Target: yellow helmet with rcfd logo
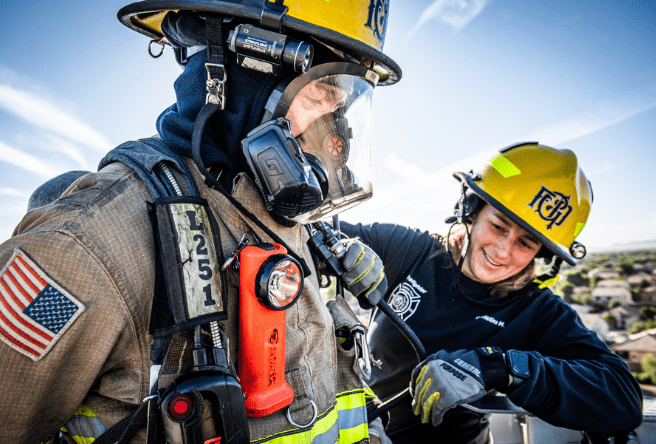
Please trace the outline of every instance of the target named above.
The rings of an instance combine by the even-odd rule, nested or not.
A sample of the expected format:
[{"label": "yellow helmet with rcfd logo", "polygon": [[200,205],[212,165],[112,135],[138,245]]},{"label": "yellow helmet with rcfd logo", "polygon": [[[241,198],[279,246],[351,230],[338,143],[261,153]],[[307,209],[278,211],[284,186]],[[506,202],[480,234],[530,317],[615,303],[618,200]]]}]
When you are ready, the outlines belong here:
[{"label": "yellow helmet with rcfd logo", "polygon": [[572,249],[583,248],[574,241],[586,224],[593,198],[591,185],[578,164],[577,156],[571,151],[566,149],[556,149],[533,142],[528,142],[510,146],[501,150],[476,174],[455,173],[454,176],[486,202],[493,206],[534,236],[550,251],[573,266],[578,253]]},{"label": "yellow helmet with rcfd logo", "polygon": [[166,43],[161,28],[163,17],[170,11],[195,11],[199,13],[213,13],[248,21],[267,27],[277,23],[280,32],[294,32],[308,35],[352,57],[371,60],[374,64],[371,68],[380,74],[379,85],[391,85],[401,79],[401,69],[393,60],[382,53],[387,23],[389,7],[389,0],[353,0],[349,1],[325,0],[149,0],[143,0],[125,6],[118,13],[119,20],[128,27],[148,36],[157,41]]}]

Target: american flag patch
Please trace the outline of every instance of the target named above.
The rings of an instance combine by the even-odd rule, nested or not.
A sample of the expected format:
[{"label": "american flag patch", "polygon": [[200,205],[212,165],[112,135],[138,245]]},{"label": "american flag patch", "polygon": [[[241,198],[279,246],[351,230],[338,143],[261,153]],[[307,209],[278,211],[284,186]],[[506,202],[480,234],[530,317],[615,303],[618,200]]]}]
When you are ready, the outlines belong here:
[{"label": "american flag patch", "polygon": [[41,270],[23,251],[16,249],[10,261],[0,272],[0,339],[16,350],[36,361],[40,360],[54,345],[66,330],[85,309],[84,305],[60,287]]}]

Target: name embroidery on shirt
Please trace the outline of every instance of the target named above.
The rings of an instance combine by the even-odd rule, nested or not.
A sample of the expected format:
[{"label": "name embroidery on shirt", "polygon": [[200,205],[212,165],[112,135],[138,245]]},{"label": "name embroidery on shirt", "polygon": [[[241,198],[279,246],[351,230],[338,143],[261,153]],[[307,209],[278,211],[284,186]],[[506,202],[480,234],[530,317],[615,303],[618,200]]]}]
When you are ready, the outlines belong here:
[{"label": "name embroidery on shirt", "polygon": [[481,319],[491,323],[499,327],[505,327],[505,323],[504,321],[500,321],[488,315],[484,315],[482,316],[478,316],[475,318],[476,320]]},{"label": "name embroidery on shirt", "polygon": [[414,314],[421,300],[421,294],[426,294],[427,290],[420,285],[409,275],[408,275],[405,281],[398,285],[394,290],[391,295],[389,304],[392,309],[405,321]]}]

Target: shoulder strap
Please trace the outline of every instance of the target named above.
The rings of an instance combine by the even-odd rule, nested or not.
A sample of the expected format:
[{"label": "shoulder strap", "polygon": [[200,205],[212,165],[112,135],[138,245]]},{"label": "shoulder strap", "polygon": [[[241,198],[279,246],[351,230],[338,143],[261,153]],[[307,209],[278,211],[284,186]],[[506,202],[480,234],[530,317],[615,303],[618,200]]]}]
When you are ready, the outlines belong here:
[{"label": "shoulder strap", "polygon": [[[200,193],[190,170],[182,158],[169,149],[159,137],[153,137],[124,143],[111,151],[100,161],[98,170],[114,162],[121,162],[128,166],[138,174],[148,188],[154,199],[185,194],[200,197]],[[174,189],[168,176],[170,173],[181,188],[180,192]]]},{"label": "shoulder strap", "polygon": [[[98,170],[114,162],[120,162],[128,166],[141,178],[155,201],[165,198],[184,195],[200,198],[200,193],[191,171],[181,157],[172,152],[160,138],[154,137],[124,143],[112,150],[100,161]],[[144,402],[131,414],[127,416],[106,431],[94,441],[99,444],[127,443],[137,431],[145,426],[150,417],[149,402]],[[151,349],[151,358],[155,364],[161,364],[165,353],[170,341],[170,336],[154,340]]]}]

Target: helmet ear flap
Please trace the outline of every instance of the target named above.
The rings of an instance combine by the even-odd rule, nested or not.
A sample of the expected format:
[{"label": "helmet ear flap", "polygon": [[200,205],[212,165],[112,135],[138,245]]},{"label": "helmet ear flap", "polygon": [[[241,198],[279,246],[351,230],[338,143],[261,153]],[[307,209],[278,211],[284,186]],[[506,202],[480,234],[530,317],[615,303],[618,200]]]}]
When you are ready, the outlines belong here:
[{"label": "helmet ear flap", "polygon": [[474,214],[483,201],[479,196],[470,190],[466,195],[462,203],[463,214],[463,218],[467,220],[471,216]]},{"label": "helmet ear flap", "polygon": [[446,223],[467,223],[471,222],[470,218],[484,202],[480,197],[470,189],[468,187],[463,193],[460,199],[456,203],[454,207],[454,215],[445,220]]}]

